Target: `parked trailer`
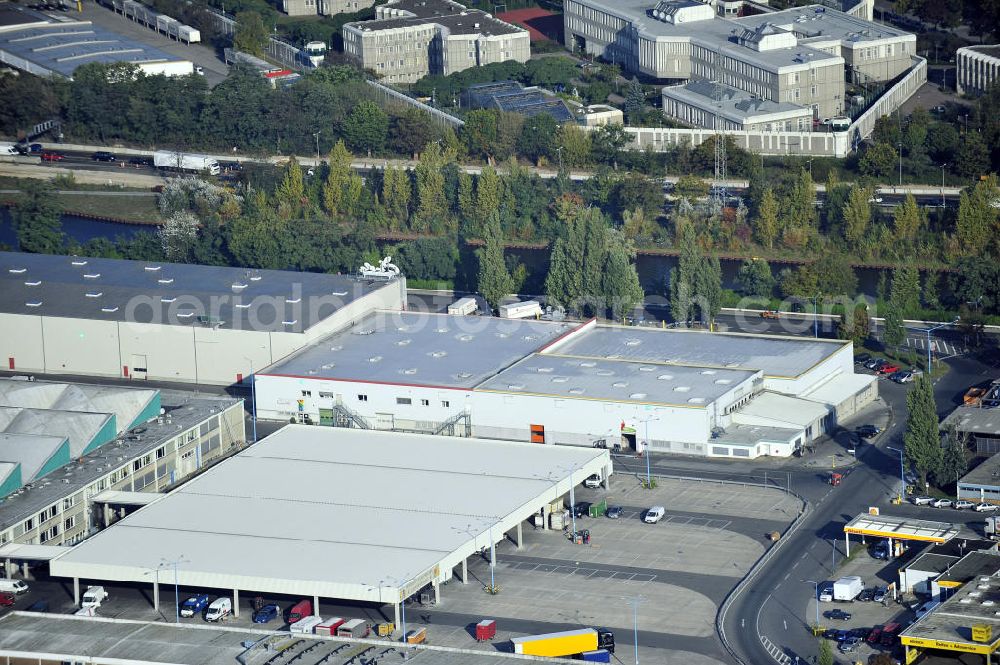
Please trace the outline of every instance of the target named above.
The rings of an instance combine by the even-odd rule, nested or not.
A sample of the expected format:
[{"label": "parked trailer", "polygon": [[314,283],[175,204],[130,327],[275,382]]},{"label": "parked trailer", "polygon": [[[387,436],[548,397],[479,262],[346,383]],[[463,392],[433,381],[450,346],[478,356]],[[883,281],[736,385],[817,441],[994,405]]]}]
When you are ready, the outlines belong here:
[{"label": "parked trailer", "polygon": [[515,654],[555,657],[570,656],[605,649],[613,654],[614,648],[614,636],[611,631],[586,628],[538,635],[512,638],[511,641]]},{"label": "parked trailer", "polygon": [[341,624],[337,629],[337,637],[360,638],[364,638],[368,636],[370,632],[370,627],[366,621],[361,619],[353,619]]},{"label": "parked trailer", "polygon": [[345,618],[336,617],[334,618],[328,619],[317,625],[315,627],[314,631],[316,635],[331,636],[335,636],[338,628],[345,622]]},{"label": "parked trailer", "polygon": [[535,318],[540,317],[543,312],[541,305],[536,300],[527,301],[507,304],[499,306],[499,317],[504,318],[512,319]]},{"label": "parked trailer", "polygon": [[469,315],[478,311],[478,304],[474,298],[470,297],[464,297],[448,306],[447,313],[450,315]]},{"label": "parked trailer", "polygon": [[604,649],[601,649],[593,651],[581,653],[581,660],[587,662],[607,663],[611,663],[611,653]]},{"label": "parked trailer", "polygon": [[158,168],[167,168],[185,171],[206,172],[217,176],[220,172],[220,168],[216,159],[208,155],[160,150],[153,153],[154,165]]},{"label": "parked trailer", "polygon": [[317,626],[324,623],[323,617],[318,616],[308,616],[292,624],[289,629],[292,634],[313,634]]},{"label": "parked trailer", "polygon": [[857,576],[847,576],[841,578],[834,582],[833,589],[833,598],[837,601],[853,601],[864,589],[864,583],[861,577]]}]

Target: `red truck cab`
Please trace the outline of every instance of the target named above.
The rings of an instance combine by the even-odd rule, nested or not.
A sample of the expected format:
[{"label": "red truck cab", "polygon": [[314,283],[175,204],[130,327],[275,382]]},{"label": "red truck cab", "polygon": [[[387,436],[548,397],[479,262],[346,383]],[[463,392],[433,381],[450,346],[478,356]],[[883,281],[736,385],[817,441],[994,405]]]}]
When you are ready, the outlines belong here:
[{"label": "red truck cab", "polygon": [[292,624],[300,620],[313,614],[312,602],[307,599],[303,599],[291,607],[288,614],[287,623]]}]

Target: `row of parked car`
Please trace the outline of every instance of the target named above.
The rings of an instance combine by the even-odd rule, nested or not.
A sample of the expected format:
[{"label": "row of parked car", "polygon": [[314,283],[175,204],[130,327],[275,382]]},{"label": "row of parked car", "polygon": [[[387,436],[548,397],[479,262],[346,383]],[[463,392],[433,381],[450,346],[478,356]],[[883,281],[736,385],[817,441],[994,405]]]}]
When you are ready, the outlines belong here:
[{"label": "row of parked car", "polygon": [[838,642],[838,650],[842,653],[850,653],[855,651],[865,642],[874,647],[879,646],[886,648],[891,648],[895,646],[900,632],[904,629],[904,625],[897,623],[889,623],[884,625],[867,628],[863,627],[846,630],[829,629],[824,632],[823,637]]},{"label": "row of parked car", "polygon": [[883,358],[875,358],[867,353],[862,353],[855,357],[855,364],[861,366],[900,384],[912,382],[914,378],[922,373],[920,369],[904,370],[899,366]]},{"label": "row of parked car", "polygon": [[993,512],[999,510],[1000,506],[994,504],[983,502],[975,502],[967,500],[954,500],[947,498],[936,498],[924,495],[911,497],[911,502],[915,505],[928,505],[937,508],[950,508],[958,510],[971,509],[977,512]]}]

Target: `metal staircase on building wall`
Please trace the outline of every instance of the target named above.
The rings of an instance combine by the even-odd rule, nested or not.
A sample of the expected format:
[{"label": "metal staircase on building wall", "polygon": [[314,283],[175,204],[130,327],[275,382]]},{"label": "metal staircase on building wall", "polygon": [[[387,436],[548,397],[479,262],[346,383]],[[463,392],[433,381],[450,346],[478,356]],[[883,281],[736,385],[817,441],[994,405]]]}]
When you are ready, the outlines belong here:
[{"label": "metal staircase on building wall", "polygon": [[361,429],[373,429],[367,420],[341,403],[341,401],[333,405],[334,418],[333,426],[350,428],[355,427]]},{"label": "metal staircase on building wall", "polygon": [[460,423],[464,423],[463,434],[458,434],[467,438],[472,436],[471,415],[465,410],[449,418],[440,424],[434,432],[434,435],[439,435],[446,434],[450,436],[456,436],[456,426]]}]

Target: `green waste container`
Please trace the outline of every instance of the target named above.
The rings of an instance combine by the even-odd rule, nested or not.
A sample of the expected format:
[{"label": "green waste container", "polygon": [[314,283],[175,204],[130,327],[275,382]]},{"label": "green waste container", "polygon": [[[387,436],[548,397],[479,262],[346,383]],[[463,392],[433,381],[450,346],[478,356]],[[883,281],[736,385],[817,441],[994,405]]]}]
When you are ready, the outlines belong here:
[{"label": "green waste container", "polygon": [[602,516],[607,510],[607,500],[603,500],[596,504],[592,504],[589,509],[589,517],[596,518]]}]

